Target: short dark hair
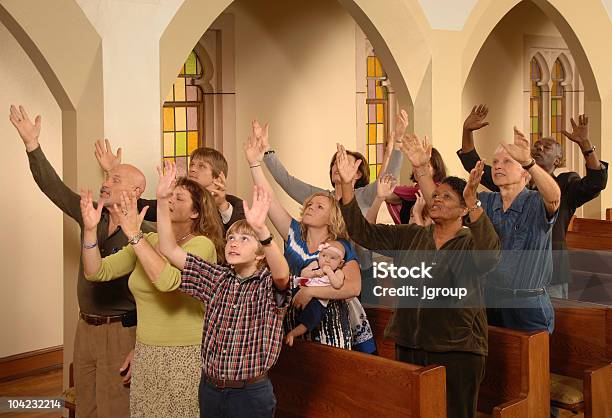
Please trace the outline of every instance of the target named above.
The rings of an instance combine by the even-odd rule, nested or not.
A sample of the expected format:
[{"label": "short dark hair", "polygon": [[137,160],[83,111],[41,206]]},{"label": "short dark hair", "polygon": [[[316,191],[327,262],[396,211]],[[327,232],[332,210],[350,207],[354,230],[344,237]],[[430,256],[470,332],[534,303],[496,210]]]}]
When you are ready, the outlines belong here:
[{"label": "short dark hair", "polygon": [[222,153],[212,148],[206,147],[199,147],[192,152],[190,157],[192,161],[196,159],[201,159],[210,164],[213,172],[213,177],[219,177],[220,173],[223,173],[227,178],[228,174],[228,164],[225,158]]},{"label": "short dark hair", "polygon": [[464,179],[453,176],[449,176],[444,178],[440,181],[440,184],[445,184],[451,187],[455,193],[457,193],[460,199],[461,206],[466,206],[465,200],[463,196],[463,192],[467,184],[467,183]]},{"label": "short dark hair", "polygon": [[[368,161],[361,153],[353,151],[346,150],[346,154],[353,156],[356,160],[360,160],[362,161],[357,170],[362,174],[360,178],[356,181],[354,189],[367,186],[370,182],[370,177]],[[331,182],[332,174],[332,168],[336,160],[337,153],[334,153],[330,163],[329,174]],[[335,187],[335,186],[332,181],[332,186]]]},{"label": "short dark hair", "polygon": [[[435,183],[440,183],[443,179],[447,177],[445,164],[440,153],[437,149],[432,147],[432,152],[430,160],[430,163],[434,171],[433,179]],[[416,182],[414,175],[413,173],[411,176],[411,181]]]}]

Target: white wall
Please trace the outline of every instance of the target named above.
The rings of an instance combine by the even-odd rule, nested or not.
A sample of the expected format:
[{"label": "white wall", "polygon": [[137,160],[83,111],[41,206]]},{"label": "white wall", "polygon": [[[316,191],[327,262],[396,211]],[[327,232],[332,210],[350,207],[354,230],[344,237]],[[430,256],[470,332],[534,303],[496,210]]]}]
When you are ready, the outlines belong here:
[{"label": "white wall", "polygon": [[40,140],[45,153],[60,175],[62,164],[61,153],[62,149],[61,114],[59,108],[35,67],[6,28],[0,24],[0,81],[2,85],[0,129],[4,151],[0,173],[0,189],[3,195],[0,207],[0,229],[2,233],[0,244],[0,263],[3,267],[0,277],[0,358],[47,347],[62,345],[62,313],[63,299],[62,270],[63,266],[62,235],[62,214],[39,190],[32,178],[23,144],[8,118],[9,105],[21,103],[28,109],[32,118],[37,114],[43,115],[43,127]]}]

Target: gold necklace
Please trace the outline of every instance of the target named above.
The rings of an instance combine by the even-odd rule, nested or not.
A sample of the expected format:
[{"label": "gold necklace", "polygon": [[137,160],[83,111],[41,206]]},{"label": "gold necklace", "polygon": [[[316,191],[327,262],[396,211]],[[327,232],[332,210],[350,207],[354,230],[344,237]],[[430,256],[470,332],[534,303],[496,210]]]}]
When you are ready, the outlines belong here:
[{"label": "gold necklace", "polygon": [[189,232],[189,233],[182,237],[177,240],[176,239],[177,244],[181,242],[187,238],[188,236],[192,235],[192,232]]}]

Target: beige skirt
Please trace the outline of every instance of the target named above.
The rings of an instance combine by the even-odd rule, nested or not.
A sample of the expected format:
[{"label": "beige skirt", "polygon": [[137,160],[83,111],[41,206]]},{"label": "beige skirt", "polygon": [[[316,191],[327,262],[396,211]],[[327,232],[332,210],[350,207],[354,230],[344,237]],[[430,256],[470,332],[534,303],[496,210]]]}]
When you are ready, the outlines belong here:
[{"label": "beige skirt", "polygon": [[130,405],[131,417],[146,418],[160,417],[195,418],[199,417],[198,391],[201,374],[201,346],[152,346],[136,341],[130,389]]}]

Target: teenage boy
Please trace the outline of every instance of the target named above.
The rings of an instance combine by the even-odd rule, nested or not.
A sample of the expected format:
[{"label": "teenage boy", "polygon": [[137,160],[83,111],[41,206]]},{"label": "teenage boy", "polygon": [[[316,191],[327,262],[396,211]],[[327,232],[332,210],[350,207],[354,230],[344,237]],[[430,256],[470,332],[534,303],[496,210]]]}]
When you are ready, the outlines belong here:
[{"label": "teenage boy", "polygon": [[[151,277],[156,287],[162,291],[173,291],[177,289],[205,303],[207,307],[202,348],[203,369],[199,392],[201,417],[273,417],[276,401],[267,372],[276,362],[281,350],[283,334],[283,318],[289,303],[289,267],[281,251],[273,240],[265,222],[272,197],[261,187],[254,186],[252,208],[243,203],[246,220],[240,220],[228,229],[225,251],[226,260],[229,266],[212,264],[186,252],[178,246],[172,232],[167,199],[158,200],[158,227],[160,251],[173,265],[182,270],[181,277],[171,278],[167,275],[159,274],[157,278]],[[161,181],[172,182],[173,172],[170,163]]]}]

